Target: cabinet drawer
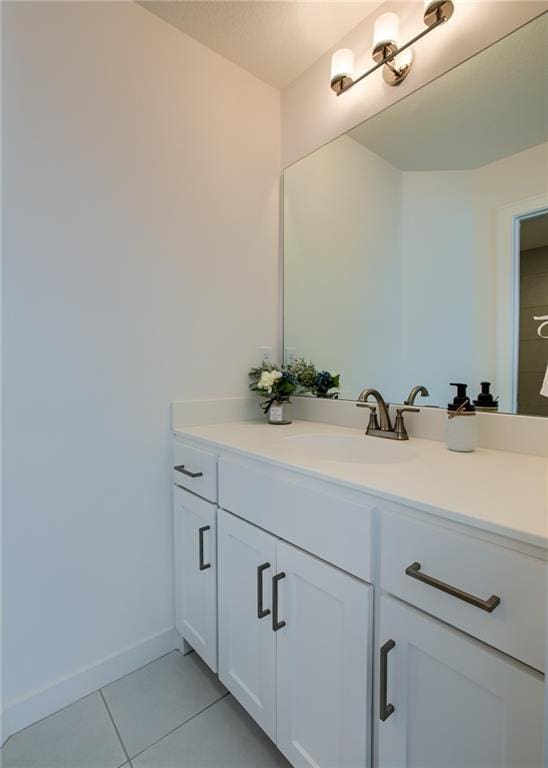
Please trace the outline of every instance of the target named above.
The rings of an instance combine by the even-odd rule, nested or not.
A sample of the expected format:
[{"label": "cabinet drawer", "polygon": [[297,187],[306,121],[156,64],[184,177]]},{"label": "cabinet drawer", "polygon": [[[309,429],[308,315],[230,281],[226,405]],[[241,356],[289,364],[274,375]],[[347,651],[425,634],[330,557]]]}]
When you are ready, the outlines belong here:
[{"label": "cabinet drawer", "polygon": [[219,506],[366,581],[373,581],[373,523],[375,504],[366,496],[341,489],[319,479],[309,478],[287,470],[267,467],[255,461],[221,457],[219,461]]},{"label": "cabinet drawer", "polygon": [[174,444],[173,459],[173,480],[176,485],[187,489],[204,498],[214,502],[217,502],[217,458],[215,454],[194,447],[176,439]]},{"label": "cabinet drawer", "polygon": [[539,670],[544,670],[545,598],[545,564],[540,560],[467,535],[451,531],[398,514],[383,513],[381,525],[381,559],[380,582],[383,589]]}]

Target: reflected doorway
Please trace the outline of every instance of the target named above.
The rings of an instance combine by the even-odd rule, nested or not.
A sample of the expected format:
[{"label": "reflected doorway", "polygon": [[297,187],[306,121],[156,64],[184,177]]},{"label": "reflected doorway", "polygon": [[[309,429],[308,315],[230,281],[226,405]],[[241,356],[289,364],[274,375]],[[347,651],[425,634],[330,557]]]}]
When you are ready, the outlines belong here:
[{"label": "reflected doorway", "polygon": [[541,391],[548,393],[543,387],[548,367],[548,209],[520,219],[519,224],[519,324],[517,366],[517,410],[520,415],[548,416],[548,397],[542,395]]}]

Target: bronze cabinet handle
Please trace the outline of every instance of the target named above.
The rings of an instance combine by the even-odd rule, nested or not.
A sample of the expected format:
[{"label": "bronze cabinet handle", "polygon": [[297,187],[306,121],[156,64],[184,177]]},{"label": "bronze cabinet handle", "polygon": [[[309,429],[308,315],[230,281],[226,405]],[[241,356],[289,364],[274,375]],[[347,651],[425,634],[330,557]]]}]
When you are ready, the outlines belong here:
[{"label": "bronze cabinet handle", "polygon": [[211,568],[211,563],[204,563],[204,533],[210,529],[210,525],[205,525],[207,526],[200,527],[198,531],[199,537],[199,570],[202,571]]},{"label": "bronze cabinet handle", "polygon": [[257,617],[261,619],[269,615],[271,611],[263,608],[263,572],[271,567],[269,562],[265,562],[257,567]]},{"label": "bronze cabinet handle", "polygon": [[384,722],[395,710],[395,706],[387,701],[388,669],[387,671],[388,661],[388,653],[394,648],[396,644],[394,640],[390,639],[380,648],[380,680],[379,684],[380,696],[380,705],[379,712],[380,720]]},{"label": "bronze cabinet handle", "polygon": [[194,479],[195,478],[201,477],[203,476],[203,472],[192,472],[186,469],[184,463],[183,465],[179,465],[174,467],[174,470]]},{"label": "bronze cabinet handle", "polygon": [[281,572],[272,577],[272,627],[273,631],[277,631],[286,626],[286,621],[279,621],[278,612],[278,584],[280,580],[286,577],[285,572]]},{"label": "bronze cabinet handle", "polygon": [[485,611],[490,613],[494,611],[501,601],[499,596],[493,595],[486,600],[484,600],[426,574],[421,571],[421,564],[418,562],[414,562],[405,569],[405,574],[432,587],[459,599]]}]

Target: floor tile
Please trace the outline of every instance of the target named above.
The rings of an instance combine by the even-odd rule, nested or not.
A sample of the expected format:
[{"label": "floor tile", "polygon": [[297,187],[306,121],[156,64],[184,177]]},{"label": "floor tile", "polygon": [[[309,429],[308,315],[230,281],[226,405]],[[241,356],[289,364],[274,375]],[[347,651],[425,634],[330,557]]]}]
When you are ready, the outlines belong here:
[{"label": "floor tile", "polygon": [[103,689],[104,696],[130,758],[144,749],[193,716],[225,695],[226,690],[195,652],[183,657],[177,650],[111,684]]},{"label": "floor tile", "polygon": [[1,758],[2,768],[117,768],[126,762],[126,758],[100,694],[97,692],[30,726],[11,737],[2,749]]},{"label": "floor tile", "polygon": [[291,768],[289,764],[273,743],[254,722],[232,696],[227,696],[141,754],[132,761],[135,768]]}]

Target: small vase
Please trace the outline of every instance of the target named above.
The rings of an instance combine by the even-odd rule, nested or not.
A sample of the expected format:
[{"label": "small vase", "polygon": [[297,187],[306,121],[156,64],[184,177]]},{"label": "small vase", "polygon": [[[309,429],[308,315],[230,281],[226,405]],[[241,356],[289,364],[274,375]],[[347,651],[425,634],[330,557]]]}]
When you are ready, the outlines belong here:
[{"label": "small vase", "polygon": [[287,425],[292,423],[291,420],[285,418],[284,406],[287,404],[282,401],[273,403],[268,412],[268,423],[276,425]]}]

